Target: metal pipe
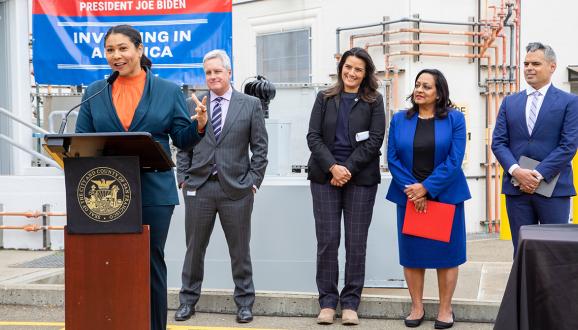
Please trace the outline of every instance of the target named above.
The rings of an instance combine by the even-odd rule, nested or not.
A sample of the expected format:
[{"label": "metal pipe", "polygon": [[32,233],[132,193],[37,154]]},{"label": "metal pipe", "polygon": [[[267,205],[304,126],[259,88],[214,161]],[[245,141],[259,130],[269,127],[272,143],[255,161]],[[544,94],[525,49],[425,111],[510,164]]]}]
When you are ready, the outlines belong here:
[{"label": "metal pipe", "polygon": [[338,27],[336,30],[336,54],[340,54],[340,37],[339,33],[340,31]]},{"label": "metal pipe", "polygon": [[[514,24],[510,23],[508,23],[509,18],[512,16],[514,3],[511,3],[506,4],[506,5],[508,9],[508,13],[505,18],[504,21],[504,26],[508,26],[510,29],[510,62],[509,73],[510,87],[510,91],[512,90],[512,86],[513,74],[512,66],[514,65],[514,34],[515,22]],[[517,66],[517,62],[515,65]]]},{"label": "metal pipe", "polygon": [[18,212],[5,212],[1,211],[2,209],[0,208],[0,217],[3,216],[23,216],[29,218],[37,218],[47,216],[66,216],[66,213],[62,212],[49,212],[34,210],[36,211]]},{"label": "metal pipe", "polygon": [[519,63],[514,63],[515,46],[514,37],[515,31],[515,27],[514,25],[510,25],[510,59],[509,72],[510,92],[513,91],[514,87],[514,66],[517,67]]},{"label": "metal pipe", "polygon": [[460,46],[475,47],[479,47],[484,45],[480,43],[466,42],[458,42],[438,40],[416,40],[410,39],[412,40],[402,40],[390,41],[375,43],[369,43],[365,45],[366,51],[370,47],[377,47],[395,45],[420,44],[437,45]]},{"label": "metal pipe", "polygon": [[[494,181],[494,223],[494,232],[498,232],[497,228],[499,219],[499,165],[496,157],[494,155],[493,159]],[[494,85],[494,107],[492,115],[493,128],[495,128],[495,125],[498,114],[499,104],[498,76],[498,71],[499,51],[497,46],[494,46],[495,58],[494,66],[495,64],[494,77],[495,82]]]},{"label": "metal pipe", "polygon": [[[340,35],[341,31],[369,28],[372,27],[381,26],[385,27],[385,26],[398,23],[409,22],[426,23],[444,25],[472,26],[479,26],[484,24],[477,22],[459,22],[445,21],[429,20],[410,18],[401,18],[401,19],[390,21],[384,21],[377,23],[346,27],[340,27],[336,29],[336,53],[340,53]],[[369,36],[373,36],[376,34],[368,35]]]},{"label": "metal pipe", "polygon": [[39,132],[43,134],[50,134],[50,132],[44,129],[33,124],[27,122],[19,118],[10,112],[6,109],[0,107],[0,113],[4,114],[11,118],[13,120],[37,132]]},{"label": "metal pipe", "polygon": [[486,55],[475,54],[469,53],[452,53],[440,52],[418,51],[399,51],[397,52],[389,53],[388,56],[402,56],[406,55],[417,56],[425,56],[446,57],[450,57],[471,58],[490,58]]},{"label": "metal pipe", "polygon": [[474,36],[483,34],[483,32],[471,31],[463,31],[447,30],[433,29],[411,28],[398,28],[400,29],[390,30],[379,32],[368,33],[352,35],[350,38],[351,43],[356,39],[378,36],[385,35],[390,35],[402,33],[417,33],[432,34],[455,35],[459,35]]},{"label": "metal pipe", "polygon": [[399,83],[398,84],[399,78],[399,69],[395,66],[394,68],[393,85],[392,91],[393,95],[393,105],[395,111],[399,108],[399,91],[398,87]]},{"label": "metal pipe", "polygon": [[[51,216],[47,215],[50,211],[50,204],[43,204],[42,206],[42,210],[44,214],[42,217],[42,227],[46,228],[50,227],[50,217]],[[46,249],[50,249],[51,245],[51,241],[50,232],[49,230],[43,230],[43,248]]]},{"label": "metal pipe", "polygon": [[[479,58],[477,61],[477,73],[478,87],[482,87],[483,85],[481,81],[481,62]],[[481,26],[476,26],[475,29],[477,28],[477,31],[474,31],[479,33],[477,36],[477,42],[480,43],[482,34],[481,33]],[[478,21],[481,21],[481,0],[478,0]],[[478,52],[479,54],[479,49]]]},{"label": "metal pipe", "polygon": [[378,23],[374,23],[362,25],[337,28],[337,32],[343,31],[360,29],[379,26],[406,22],[425,23],[445,25],[473,26],[482,25],[481,23],[475,22],[464,22],[444,21],[432,20],[420,19],[405,17],[397,20],[387,21],[383,21]]},{"label": "metal pipe", "polygon": [[508,11],[503,21],[503,25],[505,26],[508,25],[508,21],[512,15],[512,9],[513,3],[507,3],[506,6],[508,10]]},{"label": "metal pipe", "polygon": [[0,230],[24,230],[30,232],[36,232],[42,230],[64,230],[64,226],[44,226],[33,224],[29,224],[31,225],[21,226],[0,226]]},{"label": "metal pipe", "polygon": [[[3,204],[0,204],[0,227],[4,225],[3,220],[3,214],[2,216],[3,208]],[[3,245],[3,232],[4,231],[0,230],[0,248],[1,250],[4,246]]]},{"label": "metal pipe", "polygon": [[[40,128],[41,123],[40,116],[40,106],[39,87],[37,83],[35,87],[36,95],[35,100],[36,105],[35,109],[36,121],[36,126]],[[36,149],[37,152],[41,152],[41,140],[37,138]]]},{"label": "metal pipe", "polygon": [[48,157],[35,151],[31,150],[28,148],[20,144],[8,137],[3,134],[0,134],[0,139],[6,141],[11,144],[15,147],[29,154],[41,159],[48,164],[59,169],[60,169],[60,166],[55,161]]},{"label": "metal pipe", "polygon": [[487,82],[486,105],[486,167],[485,165],[486,173],[486,210],[488,225],[488,232],[491,233],[492,231],[493,220],[492,218],[493,214],[492,205],[492,187],[491,183],[492,161],[491,140],[492,136],[491,135],[492,122],[491,121],[492,113],[491,109],[492,101],[492,93],[491,89],[492,77],[491,78],[492,72],[491,58],[488,55],[488,68],[487,72],[488,78]]}]

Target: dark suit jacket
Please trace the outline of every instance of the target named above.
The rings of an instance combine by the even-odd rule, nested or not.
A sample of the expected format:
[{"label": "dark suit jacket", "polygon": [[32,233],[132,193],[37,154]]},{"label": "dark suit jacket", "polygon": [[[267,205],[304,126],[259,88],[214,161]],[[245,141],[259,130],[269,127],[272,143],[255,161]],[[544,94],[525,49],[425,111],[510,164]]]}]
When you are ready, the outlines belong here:
[{"label": "dark suit jacket", "polygon": [[[253,185],[259,188],[263,180],[267,164],[268,139],[263,112],[261,108],[260,100],[233,90],[223,128],[218,141],[215,140],[214,132],[210,118],[207,124],[205,136],[202,140],[193,150],[188,151],[182,150],[177,153],[177,164],[180,175],[179,179],[184,181],[187,187],[197,190],[206,181],[211,174],[213,164],[217,164],[219,180],[223,189],[229,198],[236,200],[241,198],[252,192]],[[195,105],[189,98],[188,103],[191,115],[194,111]],[[208,117],[211,118],[210,100],[208,100],[207,110]],[[252,154],[249,160],[249,147]]]},{"label": "dark suit jacket", "polygon": [[[378,184],[380,180],[379,160],[380,150],[385,134],[385,118],[383,98],[379,93],[375,102],[369,104],[358,97],[354,103],[349,115],[349,138],[353,151],[346,161],[340,164],[346,167],[352,174],[351,182],[357,185],[368,186]],[[314,182],[323,184],[330,182],[331,176],[329,169],[333,164],[338,163],[331,152],[335,138],[340,97],[336,96],[326,99],[322,91],[318,94],[311,113],[307,141],[311,154],[308,164],[308,179]],[[356,133],[369,131],[369,139],[362,141],[356,141]]]},{"label": "dark suit jacket", "polygon": [[[464,156],[466,143],[466,126],[463,114],[456,110],[450,109],[446,118],[441,119],[435,118],[435,142],[434,169],[431,175],[422,182],[428,193],[432,197],[443,203],[456,204],[463,202],[471,197],[464,173],[461,168]],[[388,191],[386,198],[399,205],[406,206],[407,196],[403,191],[407,185],[419,182],[412,174],[413,162],[413,144],[418,118],[417,113],[408,119],[406,115],[407,111],[400,111],[393,116],[389,130],[387,156],[389,169],[393,179]]]},{"label": "dark suit jacket", "polygon": [[492,150],[504,170],[502,192],[507,195],[522,195],[520,189],[511,185],[511,176],[507,171],[513,164],[518,163],[519,158],[523,155],[541,162],[536,169],[544,178],[547,183],[560,172],[559,178],[552,195],[553,197],[572,196],[576,194],[573,181],[571,161],[575,154],[578,144],[578,97],[558,89],[551,85],[546,93],[533,130],[532,135],[528,134],[525,112],[527,96],[526,90],[505,97],[500,108],[493,135]]},{"label": "dark suit jacket", "polygon": [[[188,150],[202,138],[197,132],[197,123],[191,121],[187,111],[184,97],[179,87],[173,83],[154,76],[149,70],[142,97],[128,131],[133,132],[149,132],[157,142],[159,142],[167,154],[170,156],[169,135],[175,145]],[[99,95],[82,105],[77,118],[76,133],[107,132],[125,132],[112,102],[111,86]],[[164,205],[178,205],[178,198],[173,170],[158,172],[141,172],[141,182],[142,202],[143,206]],[[87,87],[83,100],[105,86],[106,80],[101,80],[93,83]]]}]

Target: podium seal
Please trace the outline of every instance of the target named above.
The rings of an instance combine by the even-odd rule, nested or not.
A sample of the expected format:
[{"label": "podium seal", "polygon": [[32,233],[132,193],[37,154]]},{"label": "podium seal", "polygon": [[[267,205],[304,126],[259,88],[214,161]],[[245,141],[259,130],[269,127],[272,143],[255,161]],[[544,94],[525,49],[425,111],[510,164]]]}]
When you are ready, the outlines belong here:
[{"label": "podium seal", "polygon": [[122,216],[128,208],[131,202],[131,188],[126,178],[119,172],[114,169],[106,167],[98,167],[90,170],[83,175],[78,184],[77,195],[79,205],[82,211],[91,219],[98,222],[111,222],[116,220]]}]

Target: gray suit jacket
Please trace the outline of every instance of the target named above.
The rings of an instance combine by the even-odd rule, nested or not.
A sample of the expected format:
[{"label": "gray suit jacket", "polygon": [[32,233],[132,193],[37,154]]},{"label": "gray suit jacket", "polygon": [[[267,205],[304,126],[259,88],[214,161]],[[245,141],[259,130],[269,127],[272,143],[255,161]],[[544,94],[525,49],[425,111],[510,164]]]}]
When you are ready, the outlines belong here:
[{"label": "gray suit jacket", "polygon": [[[210,119],[211,115],[210,102],[207,102],[208,121],[204,138],[190,151],[179,150],[177,154],[177,177],[179,184],[184,182],[185,187],[196,190],[205,182],[211,174],[212,165],[216,163],[220,183],[225,193],[233,200],[239,199],[252,192],[252,186],[261,187],[267,164],[268,139],[263,112],[261,108],[260,100],[233,90],[225,122],[218,142],[216,141]],[[187,99],[188,110],[192,115],[196,106],[192,99]],[[249,160],[249,147],[252,154]],[[206,95],[209,99],[208,94],[204,94],[199,99]]]}]

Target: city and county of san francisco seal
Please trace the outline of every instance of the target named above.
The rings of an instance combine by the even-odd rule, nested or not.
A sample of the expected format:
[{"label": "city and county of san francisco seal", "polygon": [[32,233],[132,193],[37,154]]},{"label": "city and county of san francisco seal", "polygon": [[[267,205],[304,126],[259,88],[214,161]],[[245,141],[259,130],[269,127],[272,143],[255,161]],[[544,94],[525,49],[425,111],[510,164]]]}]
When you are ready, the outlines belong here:
[{"label": "city and county of san francisco seal", "polygon": [[78,201],[81,209],[90,219],[100,222],[110,222],[115,220],[122,216],[126,211],[131,202],[131,189],[129,184],[125,177],[119,172],[111,168],[105,167],[97,167],[85,173],[79,182],[77,192]]}]

